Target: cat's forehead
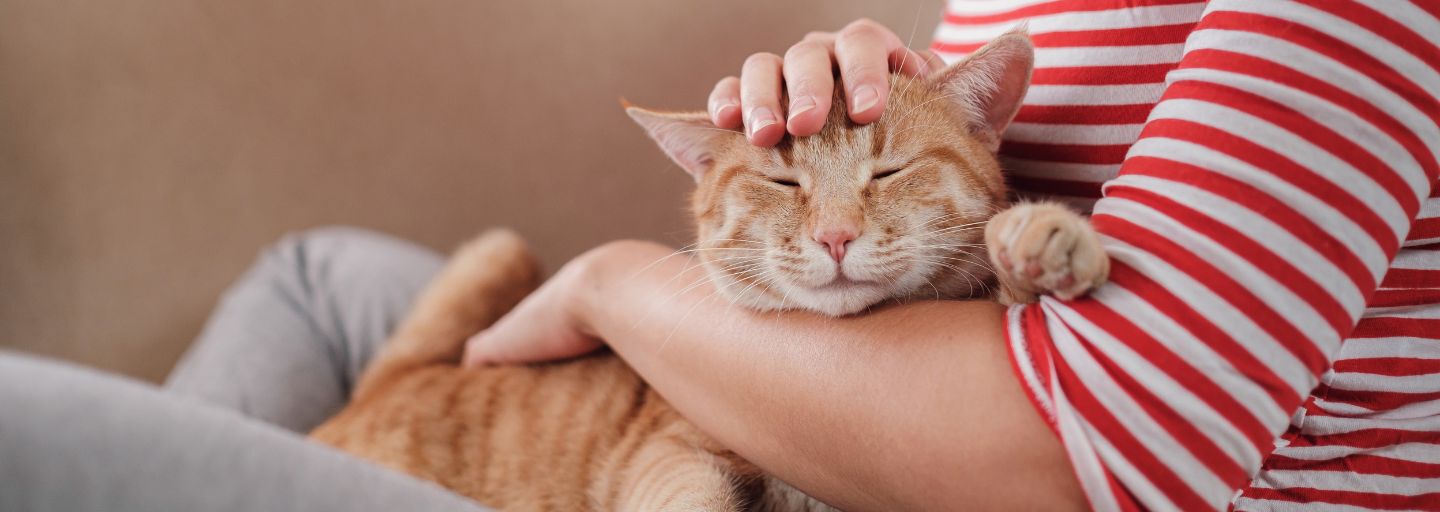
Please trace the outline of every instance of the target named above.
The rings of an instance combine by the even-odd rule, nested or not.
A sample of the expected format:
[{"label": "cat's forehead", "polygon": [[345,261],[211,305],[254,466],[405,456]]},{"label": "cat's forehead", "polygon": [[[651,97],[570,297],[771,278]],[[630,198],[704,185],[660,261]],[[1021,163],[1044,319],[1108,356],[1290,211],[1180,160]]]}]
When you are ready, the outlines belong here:
[{"label": "cat's forehead", "polygon": [[778,166],[825,169],[868,161],[883,160],[891,149],[903,150],[922,145],[929,139],[955,136],[952,116],[948,112],[950,105],[945,102],[946,98],[924,81],[896,75],[885,112],[879,120],[864,125],[856,123],[849,118],[842,93],[837,93],[825,126],[815,135],[807,137],[786,137],[770,151]]}]

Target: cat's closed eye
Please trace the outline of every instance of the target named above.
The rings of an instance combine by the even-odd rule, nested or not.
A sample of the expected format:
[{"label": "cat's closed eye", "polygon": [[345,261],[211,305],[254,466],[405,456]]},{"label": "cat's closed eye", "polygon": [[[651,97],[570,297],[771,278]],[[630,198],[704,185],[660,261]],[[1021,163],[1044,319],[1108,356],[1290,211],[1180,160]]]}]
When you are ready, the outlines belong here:
[{"label": "cat's closed eye", "polygon": [[799,187],[799,184],[795,181],[784,178],[770,177],[769,181],[776,184],[787,187]]},{"label": "cat's closed eye", "polygon": [[898,168],[874,174],[871,179],[877,181],[896,174],[904,170],[904,168]]}]

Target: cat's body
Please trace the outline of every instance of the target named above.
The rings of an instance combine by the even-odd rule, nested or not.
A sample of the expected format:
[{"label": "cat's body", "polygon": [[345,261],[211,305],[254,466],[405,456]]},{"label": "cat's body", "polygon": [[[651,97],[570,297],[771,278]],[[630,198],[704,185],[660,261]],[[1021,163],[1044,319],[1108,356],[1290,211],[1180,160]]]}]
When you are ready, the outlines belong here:
[{"label": "cat's body", "polygon": [[[1004,180],[994,156],[1001,131],[1014,115],[1027,85],[1033,55],[1024,33],[1011,33],[932,78],[895,77],[886,117],[865,127],[849,123],[839,101],[822,133],[772,149],[751,147],[738,132],[713,128],[703,114],[662,114],[631,108],[630,113],[672,158],[695,177],[699,185],[692,202],[699,237],[695,250],[720,294],[751,309],[803,309],[834,316],[856,313],[881,302],[985,296],[999,279],[1001,301],[1024,301],[1042,292],[1072,297],[1103,281],[1108,265],[1088,224],[1077,215],[1048,204],[1007,207]],[[464,340],[496,320],[535,287],[538,273],[534,260],[517,236],[495,231],[459,250],[360,381],[349,406],[313,433],[315,440],[440,484],[486,504],[509,510],[812,510],[829,508],[772,479],[697,431],[615,356],[606,354],[558,364],[464,369],[457,367]]]},{"label": "cat's body", "polygon": [[[745,505],[758,503],[767,491],[762,473],[693,428],[616,356],[605,354],[557,364],[462,369],[457,364],[464,339],[494,321],[536,286],[538,273],[536,261],[516,234],[495,230],[465,245],[417,301],[416,307],[362,377],[349,405],[311,434],[314,439],[375,462],[432,481],[493,507],[525,511],[637,510],[766,510]],[[788,489],[770,488],[771,501],[787,500]]]}]

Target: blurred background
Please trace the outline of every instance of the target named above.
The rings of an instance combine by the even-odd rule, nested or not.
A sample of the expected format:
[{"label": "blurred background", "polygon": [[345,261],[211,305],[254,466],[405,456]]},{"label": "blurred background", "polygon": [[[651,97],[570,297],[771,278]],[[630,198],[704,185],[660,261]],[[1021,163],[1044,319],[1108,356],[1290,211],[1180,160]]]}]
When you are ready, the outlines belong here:
[{"label": "blurred background", "polygon": [[511,2],[471,0],[142,0],[118,2],[63,0],[0,0],[0,346],[67,359],[149,380],[161,380],[198,331],[221,291],[269,244],[286,232],[339,223],[381,230],[444,251],[486,226],[510,225],[531,240],[551,269],[591,246],[616,238],[649,238],[681,246],[690,238],[684,205],[692,182],[659,152],[617,106],[621,95],[641,106],[700,110],[714,81],[738,71],[745,56],[756,51],[780,52],[811,30],[834,30],[859,17],[872,17],[924,48],[937,22],[943,0],[824,0],[693,2],[654,0]]}]

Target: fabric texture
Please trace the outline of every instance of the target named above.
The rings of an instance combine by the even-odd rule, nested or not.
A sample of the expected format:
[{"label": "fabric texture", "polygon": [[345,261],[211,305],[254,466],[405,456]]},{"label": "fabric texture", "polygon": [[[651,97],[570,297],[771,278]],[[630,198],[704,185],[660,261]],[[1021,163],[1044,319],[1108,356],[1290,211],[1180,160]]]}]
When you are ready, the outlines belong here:
[{"label": "fabric texture", "polygon": [[1087,298],[1069,302],[1050,299],[1011,309],[1008,331],[1018,374],[1063,443],[1096,510],[1158,509],[1325,510],[1440,508],[1440,223],[1440,199],[1432,197],[1440,151],[1440,3],[1391,1],[1311,1],[1021,0],[984,2],[952,0],[933,47],[950,61],[1025,20],[1038,48],[1034,85],[1002,147],[1002,159],[1024,196],[1056,198],[1087,208],[1112,259],[1112,280]]},{"label": "fabric texture", "polygon": [[484,507],[432,484],[380,467],[304,439],[304,433],[342,406],[356,375],[408,307],[412,297],[438,270],[442,259],[434,253],[382,235],[350,229],[322,229],[289,236],[263,254],[259,263],[231,288],[204,333],[167,384],[166,392],[139,382],[57,362],[6,352],[0,352],[0,512],[56,512],[188,510],[221,511],[365,511],[421,510],[482,511]]},{"label": "fabric texture", "polygon": [[0,446],[0,512],[130,512],[173,511],[239,512],[266,511],[324,512],[422,510],[481,511],[486,509],[437,486],[369,463],[309,441],[296,434],[225,409],[178,398],[147,384],[62,363],[0,350]]},{"label": "fabric texture", "polygon": [[443,257],[427,249],[383,234],[350,228],[320,228],[290,235],[263,251],[257,263],[226,292],[203,331],[168,377],[165,387],[172,393],[192,397],[298,432],[308,432],[347,404],[351,386],[409,307],[412,300],[445,263]]}]

